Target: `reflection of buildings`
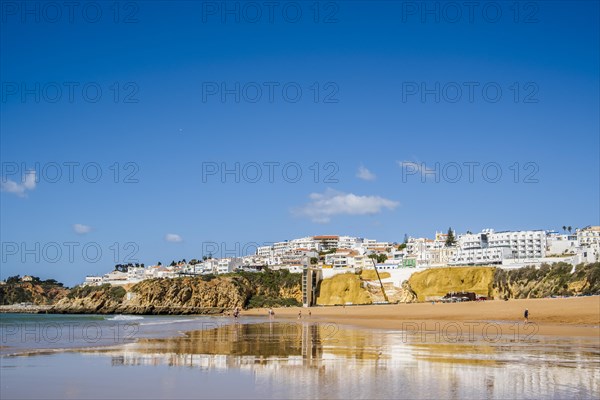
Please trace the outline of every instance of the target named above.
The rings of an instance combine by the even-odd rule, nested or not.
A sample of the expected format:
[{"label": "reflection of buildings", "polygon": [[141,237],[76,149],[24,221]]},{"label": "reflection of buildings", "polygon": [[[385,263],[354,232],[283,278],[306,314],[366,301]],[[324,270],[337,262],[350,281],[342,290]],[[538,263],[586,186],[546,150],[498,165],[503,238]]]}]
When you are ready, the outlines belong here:
[{"label": "reflection of buildings", "polygon": [[325,324],[277,323],[233,325],[216,329],[207,334],[164,340],[153,340],[104,353],[111,356],[114,366],[153,366],[190,367],[213,373],[242,372],[251,375],[256,387],[271,393],[273,397],[314,398],[328,397],[343,398],[357,397],[406,398],[559,398],[572,397],[597,398],[600,393],[600,369],[597,346],[564,339],[555,342],[515,343],[506,342],[444,343],[420,343],[416,338],[392,332],[340,329],[336,326]]}]

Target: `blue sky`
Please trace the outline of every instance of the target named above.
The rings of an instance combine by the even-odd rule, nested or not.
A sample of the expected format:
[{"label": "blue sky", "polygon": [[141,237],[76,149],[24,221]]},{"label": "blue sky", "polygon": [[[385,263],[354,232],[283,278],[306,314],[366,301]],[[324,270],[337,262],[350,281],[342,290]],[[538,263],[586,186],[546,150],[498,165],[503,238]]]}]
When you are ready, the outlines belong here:
[{"label": "blue sky", "polygon": [[0,277],[31,274],[75,284],[89,274],[108,272],[117,261],[160,262],[198,257],[216,242],[222,252],[308,235],[345,234],[399,242],[405,234],[431,237],[436,230],[523,229],[559,229],[564,225],[579,227],[599,223],[599,2],[519,2],[483,2],[471,12],[458,2],[318,2],[318,16],[313,2],[278,2],[271,13],[265,2],[228,2],[229,13],[222,13],[222,2],[143,2],[99,2],[83,3],[74,10],[49,8],[45,2],[31,2],[29,11],[3,1],[0,30],[2,192],[0,196],[2,255]]}]

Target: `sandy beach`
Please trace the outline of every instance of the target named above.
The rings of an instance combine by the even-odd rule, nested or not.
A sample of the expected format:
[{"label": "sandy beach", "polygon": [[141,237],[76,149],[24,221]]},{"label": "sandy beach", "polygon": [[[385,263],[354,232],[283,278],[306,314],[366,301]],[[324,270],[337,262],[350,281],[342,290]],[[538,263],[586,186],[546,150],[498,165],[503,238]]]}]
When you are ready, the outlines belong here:
[{"label": "sandy beach", "polygon": [[[422,303],[385,305],[310,307],[311,317],[307,316],[309,309],[301,308],[278,308],[274,310],[276,319],[298,319],[298,311],[302,311],[302,319],[310,319],[322,322],[329,322],[368,328],[401,330],[410,329],[416,326],[424,326],[429,330],[436,330],[436,323],[442,324],[452,322],[473,326],[474,332],[481,332],[482,327],[491,322],[510,325],[523,325],[523,311],[528,308],[530,314],[529,321],[531,326],[535,326],[535,334],[558,336],[582,336],[600,339],[600,296],[584,297],[531,299],[513,299],[506,301],[497,300],[493,301],[454,303]],[[267,315],[267,309],[253,309],[242,312],[245,315]]]}]

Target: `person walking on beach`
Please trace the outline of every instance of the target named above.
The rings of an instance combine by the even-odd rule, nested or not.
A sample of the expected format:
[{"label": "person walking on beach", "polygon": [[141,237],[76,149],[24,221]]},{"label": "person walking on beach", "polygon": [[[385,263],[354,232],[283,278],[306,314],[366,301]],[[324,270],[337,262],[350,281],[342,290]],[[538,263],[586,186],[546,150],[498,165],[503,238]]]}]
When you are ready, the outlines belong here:
[{"label": "person walking on beach", "polygon": [[301,319],[302,318],[302,314],[301,309],[298,314],[298,319]]},{"label": "person walking on beach", "polygon": [[528,322],[529,313],[528,309],[525,309],[524,314],[524,323],[527,324]]}]

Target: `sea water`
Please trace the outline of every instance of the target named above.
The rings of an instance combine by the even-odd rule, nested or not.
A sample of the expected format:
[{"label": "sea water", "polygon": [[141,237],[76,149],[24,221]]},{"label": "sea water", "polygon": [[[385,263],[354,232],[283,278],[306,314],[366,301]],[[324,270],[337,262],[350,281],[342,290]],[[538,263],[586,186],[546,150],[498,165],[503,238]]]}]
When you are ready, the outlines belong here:
[{"label": "sea water", "polygon": [[[114,345],[112,337],[102,345],[86,345],[85,339],[80,340],[78,347],[59,344],[65,351],[16,351],[14,345],[1,360],[0,398],[262,398],[383,398],[392,399],[409,398],[580,399],[600,398],[600,351],[597,338],[535,336],[523,341],[507,338],[491,341],[478,337],[468,341],[422,340],[422,336],[400,331],[359,329],[324,322],[272,320],[248,317],[237,320],[224,317],[145,317],[141,318],[89,316],[14,316],[11,320],[66,322],[94,322],[113,333],[112,323],[137,324],[136,337]],[[4,319],[3,329],[13,330]],[[23,349],[32,347],[30,342]]]},{"label": "sea water", "polygon": [[102,315],[44,314],[0,314],[0,355],[5,355],[53,351],[57,350],[121,345],[134,342],[140,338],[174,336],[178,335],[185,331],[203,329],[208,326],[213,326],[218,321],[223,322],[227,320],[221,317],[197,316],[145,316],[123,315]]}]

